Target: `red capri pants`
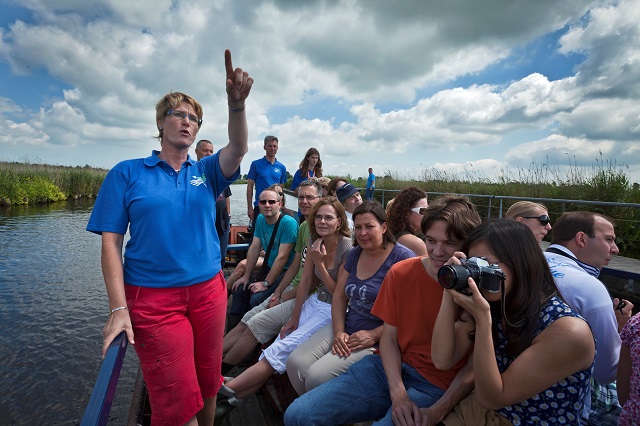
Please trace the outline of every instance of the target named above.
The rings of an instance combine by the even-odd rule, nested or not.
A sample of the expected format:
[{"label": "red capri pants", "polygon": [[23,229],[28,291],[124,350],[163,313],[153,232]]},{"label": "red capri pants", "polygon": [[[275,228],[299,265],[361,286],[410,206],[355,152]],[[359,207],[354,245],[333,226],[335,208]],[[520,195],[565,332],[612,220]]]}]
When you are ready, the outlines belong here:
[{"label": "red capri pants", "polygon": [[126,296],[134,331],[135,349],[139,358],[151,405],[153,425],[183,425],[204,406],[203,398],[213,398],[217,393],[221,384],[222,345],[226,312],[227,298],[226,282],[221,272],[209,280],[192,286],[169,288],[153,288],[125,285]]}]

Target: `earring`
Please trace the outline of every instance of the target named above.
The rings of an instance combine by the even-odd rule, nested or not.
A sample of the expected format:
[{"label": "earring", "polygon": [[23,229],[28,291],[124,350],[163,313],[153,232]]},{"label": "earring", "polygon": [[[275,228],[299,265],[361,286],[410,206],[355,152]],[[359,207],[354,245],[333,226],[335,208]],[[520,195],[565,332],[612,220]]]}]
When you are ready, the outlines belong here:
[{"label": "earring", "polygon": [[163,127],[161,126],[159,126],[159,130],[163,130]]}]

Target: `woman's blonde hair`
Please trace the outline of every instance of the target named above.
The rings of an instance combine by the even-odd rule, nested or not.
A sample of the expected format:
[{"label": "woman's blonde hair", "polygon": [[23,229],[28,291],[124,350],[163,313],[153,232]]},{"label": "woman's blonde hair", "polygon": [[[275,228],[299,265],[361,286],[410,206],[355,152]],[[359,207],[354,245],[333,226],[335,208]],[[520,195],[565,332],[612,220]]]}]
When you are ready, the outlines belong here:
[{"label": "woman's blonde hair", "polygon": [[[194,110],[199,119],[203,119],[203,110],[201,105],[192,97],[181,92],[170,92],[163,97],[156,105],[156,123],[164,118],[169,110],[177,108],[182,101],[190,105]],[[163,128],[158,128],[159,133],[157,138],[162,141],[163,133]],[[200,122],[198,128],[202,127]]]},{"label": "woman's blonde hair", "polygon": [[505,218],[516,219],[517,217],[534,216],[538,215],[537,211],[541,209],[548,213],[547,207],[542,204],[534,202],[528,201],[518,201],[509,207],[507,211],[504,216]]}]

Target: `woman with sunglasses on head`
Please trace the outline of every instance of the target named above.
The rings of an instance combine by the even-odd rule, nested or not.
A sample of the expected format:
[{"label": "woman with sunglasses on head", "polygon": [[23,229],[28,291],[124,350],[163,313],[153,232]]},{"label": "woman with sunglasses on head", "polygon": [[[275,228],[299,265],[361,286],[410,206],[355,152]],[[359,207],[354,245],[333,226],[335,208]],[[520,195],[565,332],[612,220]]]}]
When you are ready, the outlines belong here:
[{"label": "woman with sunglasses on head", "polygon": [[[259,361],[240,374],[238,377],[227,380],[219,392],[229,398],[225,402],[225,409],[220,409],[220,415],[226,414],[232,407],[240,404],[243,399],[262,387],[274,372],[285,373],[287,357],[295,348],[331,320],[331,299],[335,289],[341,267],[352,247],[351,238],[344,209],[339,201],[333,197],[327,197],[318,201],[313,207],[309,217],[310,238],[301,280],[298,285],[293,312],[290,319],[284,326],[273,344],[263,351]],[[307,296],[316,287],[318,292]]]},{"label": "woman with sunglasses on head", "polygon": [[423,216],[420,211],[428,206],[427,197],[426,192],[414,187],[409,187],[401,191],[392,201],[391,205],[388,209],[388,226],[390,231],[394,236],[397,242],[409,248],[418,256],[422,256],[427,255],[427,251],[423,236],[420,230]]},{"label": "woman with sunglasses on head", "polygon": [[[240,164],[248,149],[245,103],[254,81],[241,69],[232,67],[231,54],[227,49],[225,56],[229,143],[217,153],[197,162],[187,154],[202,124],[202,106],[191,96],[178,92],[167,93],[156,105],[156,124],[161,148],[146,158],[124,161],[111,168],[100,190],[86,230],[102,235],[102,268],[108,296],[110,312],[104,330],[103,356],[115,337],[125,330],[130,345],[134,343],[150,398],[153,425],[213,425],[217,393],[221,383],[222,340],[226,311],[227,290],[221,268],[221,257],[215,223],[215,204],[217,196],[240,176]],[[130,235],[122,262],[124,237],[128,229]]]},{"label": "woman with sunglasses on head", "polygon": [[396,244],[395,239],[388,229],[385,211],[379,202],[366,200],[354,210],[353,219],[355,224],[354,247],[342,268],[332,300],[332,323],[322,328],[293,351],[287,362],[287,372],[294,387],[300,395],[345,372],[354,363],[366,356],[375,353],[382,331],[383,321],[370,313],[386,273],[397,262],[416,256],[414,252],[400,244]]},{"label": "woman with sunglasses on head", "polygon": [[595,339],[586,321],[572,311],[560,296],[546,261],[536,241],[526,225],[512,220],[500,220],[481,225],[472,232],[463,245],[461,253],[456,253],[439,274],[440,282],[448,288],[453,282],[453,269],[465,278],[460,259],[466,257],[484,258],[489,264],[477,281],[468,275],[467,281],[459,280],[460,290],[447,289],[442,300],[432,338],[440,344],[432,346],[432,357],[437,369],[447,369],[472,351],[475,392],[462,401],[443,421],[444,425],[579,424],[584,397],[590,390],[590,382],[595,354]]},{"label": "woman with sunglasses on head", "polygon": [[291,189],[296,197],[298,195],[297,188],[302,181],[313,178],[318,178],[323,176],[322,171],[322,162],[320,158],[320,152],[314,147],[308,149],[302,161],[300,162],[298,170],[294,174],[291,185]]},{"label": "woman with sunglasses on head", "polygon": [[512,219],[522,222],[532,231],[536,239],[540,244],[547,234],[552,228],[547,208],[542,204],[529,201],[518,201],[509,208],[505,214],[505,218]]}]

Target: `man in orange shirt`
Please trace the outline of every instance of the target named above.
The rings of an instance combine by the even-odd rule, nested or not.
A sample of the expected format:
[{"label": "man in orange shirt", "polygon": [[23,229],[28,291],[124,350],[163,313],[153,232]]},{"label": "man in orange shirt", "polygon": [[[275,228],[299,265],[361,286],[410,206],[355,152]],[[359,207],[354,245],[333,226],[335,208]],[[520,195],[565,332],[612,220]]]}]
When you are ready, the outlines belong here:
[{"label": "man in orange shirt", "polygon": [[[385,321],[380,342],[380,356],[369,356],[356,363],[344,374],[301,396],[285,412],[285,425],[312,424],[316,425],[354,423],[380,418],[384,424],[420,424],[423,413],[419,407],[430,407],[442,397],[466,361],[462,360],[450,370],[442,371],[435,367],[431,358],[432,333],[444,290],[437,281],[438,270],[459,250],[470,231],[481,223],[476,207],[465,197],[455,196],[444,196],[429,205],[421,225],[429,256],[412,258],[395,264],[386,275],[371,313]],[[445,401],[435,415],[443,417],[452,408]]]}]

